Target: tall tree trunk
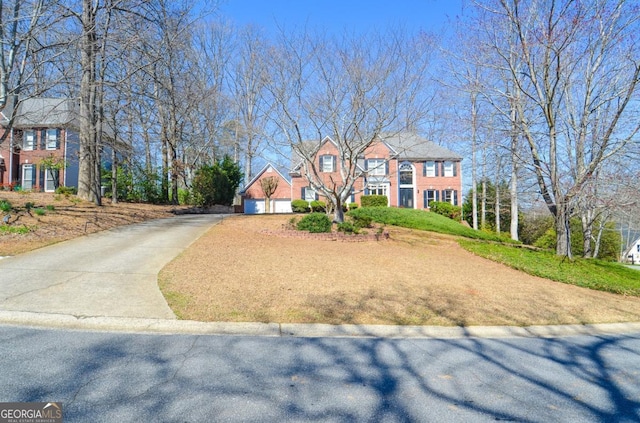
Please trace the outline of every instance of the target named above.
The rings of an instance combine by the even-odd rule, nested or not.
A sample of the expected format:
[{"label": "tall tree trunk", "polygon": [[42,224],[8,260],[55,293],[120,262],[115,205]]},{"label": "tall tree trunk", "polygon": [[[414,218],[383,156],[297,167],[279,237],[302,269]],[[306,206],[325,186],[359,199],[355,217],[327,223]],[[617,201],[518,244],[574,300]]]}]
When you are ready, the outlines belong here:
[{"label": "tall tree trunk", "polygon": [[471,97],[472,132],[471,136],[472,148],[472,170],[472,222],[473,229],[478,230],[478,212],[477,174],[476,148],[477,140],[477,92],[473,91]]},{"label": "tall tree trunk", "polygon": [[82,24],[81,62],[82,74],[80,92],[80,119],[79,154],[78,197],[90,201],[96,201],[94,184],[95,172],[94,162],[95,158],[94,151],[96,141],[95,114],[95,69],[96,63],[95,52],[96,30],[96,13],[91,0],[83,0]]},{"label": "tall tree trunk", "polygon": [[487,179],[483,178],[481,184],[482,184],[481,193],[481,228],[484,229],[486,228],[486,213],[487,191],[486,180]]},{"label": "tall tree trunk", "polygon": [[495,230],[497,234],[501,234],[501,219],[500,215],[501,211],[500,192],[500,183],[497,183],[495,187]]},{"label": "tall tree trunk", "polygon": [[111,156],[112,162],[111,177],[112,181],[111,188],[112,199],[111,200],[112,204],[118,204],[118,180],[117,182],[118,174],[118,166],[119,166],[117,154],[115,148],[113,148]]},{"label": "tall tree trunk", "polygon": [[558,201],[559,206],[555,208],[556,213],[554,219],[556,234],[556,254],[560,256],[565,256],[572,259],[570,228],[570,214],[568,209],[567,211],[567,202],[566,201]]},{"label": "tall tree trunk", "polygon": [[592,242],[591,242],[593,234],[593,218],[591,210],[584,210],[581,214],[581,222],[583,237],[583,258],[592,258]]}]

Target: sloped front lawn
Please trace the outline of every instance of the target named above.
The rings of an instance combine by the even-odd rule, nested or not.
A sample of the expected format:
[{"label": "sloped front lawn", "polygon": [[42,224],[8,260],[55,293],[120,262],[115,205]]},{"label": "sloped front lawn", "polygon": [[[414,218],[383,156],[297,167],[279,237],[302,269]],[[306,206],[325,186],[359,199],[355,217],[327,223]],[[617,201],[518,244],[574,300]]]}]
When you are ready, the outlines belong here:
[{"label": "sloped front lawn", "polygon": [[433,325],[524,325],[640,321],[640,298],[601,292],[555,282],[526,274],[467,252],[451,236],[388,226],[390,240],[353,243],[280,237],[267,232],[281,229],[291,216],[233,216],[214,227],[160,273],[160,286],[173,310],[180,318],[207,321],[238,321]]}]

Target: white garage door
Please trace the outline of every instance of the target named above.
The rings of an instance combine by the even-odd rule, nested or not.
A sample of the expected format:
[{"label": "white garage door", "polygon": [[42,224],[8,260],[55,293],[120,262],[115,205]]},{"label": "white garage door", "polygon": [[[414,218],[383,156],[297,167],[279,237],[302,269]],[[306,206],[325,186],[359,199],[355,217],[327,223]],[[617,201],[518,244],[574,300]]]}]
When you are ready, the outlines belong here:
[{"label": "white garage door", "polygon": [[273,210],[274,208],[275,213],[292,213],[291,202],[290,200],[275,200]]},{"label": "white garage door", "polygon": [[[261,214],[265,213],[265,201],[262,199],[254,200],[256,199],[246,199],[245,202],[244,214]],[[292,213],[291,204],[291,200],[271,200],[271,213]]]},{"label": "white garage door", "polygon": [[247,214],[260,214],[265,213],[265,204],[264,200],[260,200],[246,199],[244,205],[244,213]]}]

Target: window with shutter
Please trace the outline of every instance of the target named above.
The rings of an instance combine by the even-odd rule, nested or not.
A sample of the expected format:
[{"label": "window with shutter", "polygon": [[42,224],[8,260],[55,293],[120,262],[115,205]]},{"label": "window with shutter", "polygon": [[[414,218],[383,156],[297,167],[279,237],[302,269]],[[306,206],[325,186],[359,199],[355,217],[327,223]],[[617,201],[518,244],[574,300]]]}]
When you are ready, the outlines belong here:
[{"label": "window with shutter", "polygon": [[366,168],[369,172],[369,175],[376,176],[385,176],[387,173],[387,165],[385,159],[368,159],[366,162]]},{"label": "window with shutter", "polygon": [[436,162],[434,161],[426,161],[424,164],[424,173],[423,171],[424,176],[429,177],[435,177],[437,176],[436,167]]},{"label": "window with shutter", "polygon": [[424,190],[424,208],[430,208],[432,202],[434,201],[438,201],[439,196],[438,195],[438,191],[436,190]]},{"label": "window with shutter", "polygon": [[303,187],[302,190],[302,199],[306,200],[307,201],[313,201],[317,199],[317,195],[315,191],[312,188],[308,187]]},{"label": "window with shutter", "polygon": [[320,166],[320,171],[326,173],[334,172],[335,170],[335,161],[336,157],[332,155],[322,155],[319,162]]},{"label": "window with shutter", "polygon": [[36,146],[36,135],[35,131],[31,130],[26,130],[23,134],[23,147],[22,145],[23,150],[34,150]]},{"label": "window with shutter", "polygon": [[444,163],[443,161],[443,176],[446,177],[451,177],[455,176],[455,170],[454,172],[455,167],[453,162],[449,161],[445,161]]},{"label": "window with shutter", "polygon": [[59,143],[58,145],[59,131],[58,129],[48,129],[46,132],[46,149],[49,150],[54,150],[58,149]]}]

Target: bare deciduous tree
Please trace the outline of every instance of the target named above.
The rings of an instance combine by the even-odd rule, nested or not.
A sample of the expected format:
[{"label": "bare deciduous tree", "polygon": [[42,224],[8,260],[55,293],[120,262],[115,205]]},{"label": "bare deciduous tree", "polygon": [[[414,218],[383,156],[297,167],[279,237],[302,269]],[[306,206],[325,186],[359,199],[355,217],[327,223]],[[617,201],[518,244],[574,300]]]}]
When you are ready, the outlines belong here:
[{"label": "bare deciduous tree", "polygon": [[263,193],[265,197],[265,212],[270,214],[270,208],[271,198],[276,191],[278,187],[279,183],[279,179],[274,176],[266,177],[260,180],[260,186]]},{"label": "bare deciduous tree", "polygon": [[[362,174],[363,168],[358,166],[358,161],[382,133],[414,129],[424,116],[428,104],[425,89],[432,40],[424,34],[411,37],[400,31],[389,31],[352,36],[346,33],[340,38],[330,38],[305,32],[298,34],[286,34],[272,53],[273,61],[269,87],[275,107],[274,122],[289,149],[301,160],[305,175],[313,189],[326,198],[337,222],[344,221],[342,206],[351,194],[355,182]],[[319,144],[328,134],[335,142],[338,150],[337,163],[338,176],[325,179],[315,157]]]},{"label": "bare deciduous tree", "polygon": [[[640,71],[640,51],[636,36],[640,28],[640,14],[636,3],[621,0],[576,2],[565,0],[496,0],[476,3],[487,35],[485,42],[508,69],[522,101],[516,103],[519,127],[529,148],[529,163],[535,173],[539,191],[555,221],[558,255],[571,256],[569,218],[579,212],[577,199],[581,190],[590,182],[594,174],[604,162],[621,151],[638,132],[640,126],[630,105],[637,100]],[[521,65],[515,66],[511,59],[519,56]]]}]

